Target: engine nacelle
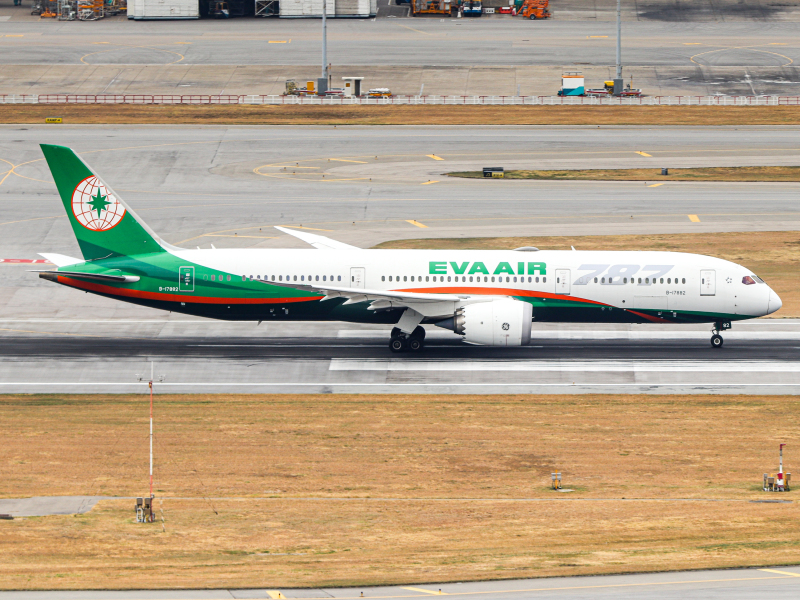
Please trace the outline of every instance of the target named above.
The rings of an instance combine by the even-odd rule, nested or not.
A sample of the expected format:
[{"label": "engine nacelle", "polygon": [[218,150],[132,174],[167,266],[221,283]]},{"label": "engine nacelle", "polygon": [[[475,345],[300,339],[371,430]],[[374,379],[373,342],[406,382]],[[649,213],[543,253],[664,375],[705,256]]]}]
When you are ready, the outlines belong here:
[{"label": "engine nacelle", "polygon": [[532,307],[531,303],[508,299],[499,299],[491,301],[469,304],[459,309],[453,317],[437,324],[438,326],[453,330],[456,333],[463,335],[466,342],[490,346],[520,346],[529,344],[531,335]]}]

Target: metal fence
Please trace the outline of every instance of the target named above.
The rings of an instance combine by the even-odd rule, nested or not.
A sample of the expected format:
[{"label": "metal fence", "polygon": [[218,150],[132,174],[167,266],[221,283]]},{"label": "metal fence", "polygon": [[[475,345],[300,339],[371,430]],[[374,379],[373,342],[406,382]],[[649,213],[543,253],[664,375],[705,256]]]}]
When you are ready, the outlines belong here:
[{"label": "metal fence", "polygon": [[800,96],[657,96],[633,97],[483,96],[448,96],[434,95],[374,97],[252,95],[94,95],[45,94],[41,95],[0,95],[0,104],[92,104],[229,105],[233,104],[256,105],[323,105],[327,106],[346,105],[480,105],[501,106],[505,105],[548,106],[562,105],[567,106],[800,106]]}]

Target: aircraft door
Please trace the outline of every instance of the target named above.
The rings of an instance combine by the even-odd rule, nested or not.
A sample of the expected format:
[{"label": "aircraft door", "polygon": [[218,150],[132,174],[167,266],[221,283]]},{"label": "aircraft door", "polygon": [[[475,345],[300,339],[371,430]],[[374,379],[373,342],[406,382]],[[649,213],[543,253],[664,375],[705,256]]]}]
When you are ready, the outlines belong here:
[{"label": "aircraft door", "polygon": [[556,281],[556,288],[555,293],[560,294],[569,295],[571,291],[570,269],[555,269]]},{"label": "aircraft door", "polygon": [[350,271],[351,280],[350,281],[350,287],[355,288],[365,288],[365,268],[351,268]]},{"label": "aircraft door", "polygon": [[716,294],[715,275],[715,270],[700,270],[701,286],[700,296],[713,296]]},{"label": "aircraft door", "polygon": [[194,292],[194,267],[190,266],[179,267],[179,291],[184,292]]}]

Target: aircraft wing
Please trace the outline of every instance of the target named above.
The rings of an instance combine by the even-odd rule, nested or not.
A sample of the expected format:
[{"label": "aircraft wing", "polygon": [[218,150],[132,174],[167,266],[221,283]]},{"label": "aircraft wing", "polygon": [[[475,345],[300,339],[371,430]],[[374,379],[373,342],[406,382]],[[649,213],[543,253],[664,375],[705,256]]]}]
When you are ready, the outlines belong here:
[{"label": "aircraft wing", "polygon": [[340,242],[324,236],[304,232],[277,226],[275,226],[275,229],[293,236],[306,242],[318,249],[325,250],[360,250],[360,248]]},{"label": "aircraft wing", "polygon": [[386,290],[375,290],[360,288],[349,288],[345,287],[263,281],[266,284],[324,294],[322,301],[338,298],[346,298],[345,305],[363,302],[371,302],[369,309],[374,310],[383,310],[391,308],[411,308],[425,316],[452,315],[456,307],[470,300],[471,296],[467,295],[445,294],[433,294]]}]

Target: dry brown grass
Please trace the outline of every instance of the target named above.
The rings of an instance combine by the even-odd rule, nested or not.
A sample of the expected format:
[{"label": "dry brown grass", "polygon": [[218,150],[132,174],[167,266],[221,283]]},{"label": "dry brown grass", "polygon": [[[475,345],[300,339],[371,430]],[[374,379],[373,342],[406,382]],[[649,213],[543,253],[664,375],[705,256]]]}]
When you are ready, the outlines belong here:
[{"label": "dry brown grass", "polygon": [[0,105],[0,123],[43,123],[46,117],[61,116],[66,124],[222,124],[269,125],[552,125],[792,125],[800,123],[800,106],[760,107],[653,107],[507,106],[264,106],[238,105],[192,106],[146,105]]},{"label": "dry brown grass", "polygon": [[[132,500],[104,501],[88,514],[0,521],[0,588],[85,588],[313,586],[462,580],[793,563],[800,561],[800,525],[795,504],[756,504],[761,473],[776,468],[776,439],[797,446],[800,398],[788,396],[511,396],[169,395],[156,399],[156,487],[165,526],[133,524]],[[147,449],[147,397],[141,396],[0,396],[0,432],[5,496],[72,494],[141,495],[146,489]],[[570,495],[548,490],[550,471],[562,469]]]},{"label": "dry brown grass", "polygon": [[541,249],[569,249],[572,245],[581,250],[644,250],[685,252],[709,255],[732,261],[747,267],[765,279],[783,300],[783,308],[773,316],[777,318],[800,318],[800,231],[781,231],[776,232],[739,232],[717,233],[595,236],[551,236],[504,238],[460,238],[396,240],[380,244],[377,248],[448,249],[510,249],[526,246],[535,246]]},{"label": "dry brown grass", "polygon": [[[760,167],[728,167],[669,169],[669,176],[662,176],[661,169],[598,169],[576,170],[509,170],[504,173],[504,179],[570,180],[658,181],[722,181],[745,182],[800,181],[800,167],[772,166]],[[450,172],[449,176],[465,178],[483,178],[483,171]]]}]

